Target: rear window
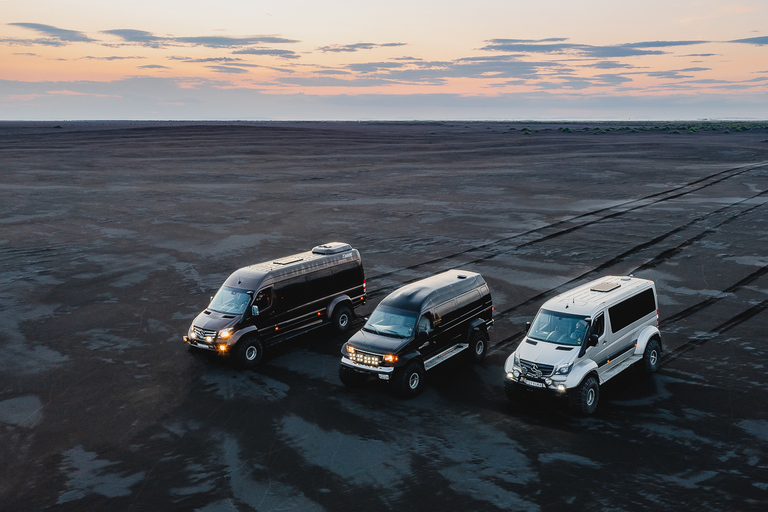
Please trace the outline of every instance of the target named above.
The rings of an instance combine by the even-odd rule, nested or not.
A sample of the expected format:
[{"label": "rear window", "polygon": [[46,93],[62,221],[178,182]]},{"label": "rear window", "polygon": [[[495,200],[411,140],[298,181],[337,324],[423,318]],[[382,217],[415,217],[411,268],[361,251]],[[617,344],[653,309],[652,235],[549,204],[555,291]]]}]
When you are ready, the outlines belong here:
[{"label": "rear window", "polygon": [[611,331],[615,333],[644,317],[656,311],[656,304],[653,290],[650,288],[609,308],[609,312],[611,327]]}]

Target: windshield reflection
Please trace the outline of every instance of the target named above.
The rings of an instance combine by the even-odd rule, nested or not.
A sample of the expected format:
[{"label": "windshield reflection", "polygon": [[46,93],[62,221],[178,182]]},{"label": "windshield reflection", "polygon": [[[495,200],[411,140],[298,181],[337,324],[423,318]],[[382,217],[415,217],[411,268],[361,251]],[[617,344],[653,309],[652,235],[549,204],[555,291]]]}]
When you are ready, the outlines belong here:
[{"label": "windshield reflection", "polygon": [[246,309],[251,297],[246,291],[223,286],[219,290],[209,305],[209,309],[222,313],[229,314],[242,314]]},{"label": "windshield reflection", "polygon": [[582,344],[587,331],[588,323],[584,316],[573,315],[545,310],[541,310],[534,321],[527,335],[529,338],[541,341],[547,341],[560,344],[577,346]]},{"label": "windshield reflection", "polygon": [[417,313],[391,308],[379,306],[373,312],[363,328],[364,331],[400,338],[407,338],[412,335],[416,322]]}]

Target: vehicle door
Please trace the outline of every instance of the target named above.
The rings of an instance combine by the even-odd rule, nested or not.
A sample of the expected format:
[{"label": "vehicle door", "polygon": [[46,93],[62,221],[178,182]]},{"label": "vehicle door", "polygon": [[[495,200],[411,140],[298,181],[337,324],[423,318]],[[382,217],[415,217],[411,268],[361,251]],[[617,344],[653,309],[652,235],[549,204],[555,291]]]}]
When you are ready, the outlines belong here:
[{"label": "vehicle door", "polygon": [[609,337],[606,327],[606,316],[603,310],[593,318],[590,329],[590,336],[594,335],[597,336],[597,346],[589,347],[586,351],[585,357],[594,361],[599,365],[599,371],[602,371],[610,349]]},{"label": "vehicle door", "polygon": [[248,317],[247,322],[255,326],[260,330],[270,327],[274,324],[274,320],[275,308],[273,307],[274,301],[274,291],[272,286],[261,288],[254,296],[253,302],[250,309],[247,313]]},{"label": "vehicle door", "polygon": [[437,353],[451,346],[451,343],[460,336],[460,326],[455,298],[436,306],[433,313],[433,331],[430,337],[431,349],[433,353]]},{"label": "vehicle door", "polygon": [[435,353],[436,349],[436,345],[434,341],[435,330],[433,320],[434,314],[428,311],[421,314],[417,323],[415,348],[419,350],[425,360]]}]

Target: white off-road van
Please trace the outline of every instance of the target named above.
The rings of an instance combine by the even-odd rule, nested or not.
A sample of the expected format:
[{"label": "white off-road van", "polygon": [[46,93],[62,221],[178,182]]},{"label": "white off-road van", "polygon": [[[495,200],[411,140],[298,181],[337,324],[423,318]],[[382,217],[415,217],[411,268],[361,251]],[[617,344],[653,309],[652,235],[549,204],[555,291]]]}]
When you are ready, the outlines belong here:
[{"label": "white off-road van", "polygon": [[662,347],[658,323],[659,317],[655,286],[652,281],[628,276],[608,276],[568,291],[544,303],[517,349],[506,359],[504,385],[508,399],[517,400],[523,392],[542,391],[565,395],[572,411],[586,415],[593,413],[598,403],[600,385],[636,363],[640,363],[646,372],[653,373],[658,369]]}]

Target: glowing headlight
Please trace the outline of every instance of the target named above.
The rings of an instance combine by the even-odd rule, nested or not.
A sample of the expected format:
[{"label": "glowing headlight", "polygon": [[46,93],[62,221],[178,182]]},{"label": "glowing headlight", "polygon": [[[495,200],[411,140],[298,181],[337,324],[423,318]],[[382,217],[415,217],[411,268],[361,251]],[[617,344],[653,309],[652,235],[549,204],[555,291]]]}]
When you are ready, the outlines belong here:
[{"label": "glowing headlight", "polygon": [[353,346],[349,345],[347,345],[346,350],[349,354],[353,354],[355,353],[355,349]]},{"label": "glowing headlight", "polygon": [[571,370],[573,366],[573,363],[568,363],[570,364],[562,365],[558,366],[555,370],[555,374],[560,375],[567,375]]},{"label": "glowing headlight", "polygon": [[195,330],[191,330],[191,332],[189,334],[189,338],[191,339],[195,339],[197,338],[197,334],[193,331]]},{"label": "glowing headlight", "polygon": [[233,328],[231,328],[219,331],[218,336],[221,339],[226,339],[230,338],[233,332]]},{"label": "glowing headlight", "polygon": [[392,363],[396,362],[398,359],[398,355],[388,354],[383,356],[384,361],[386,361]]}]

